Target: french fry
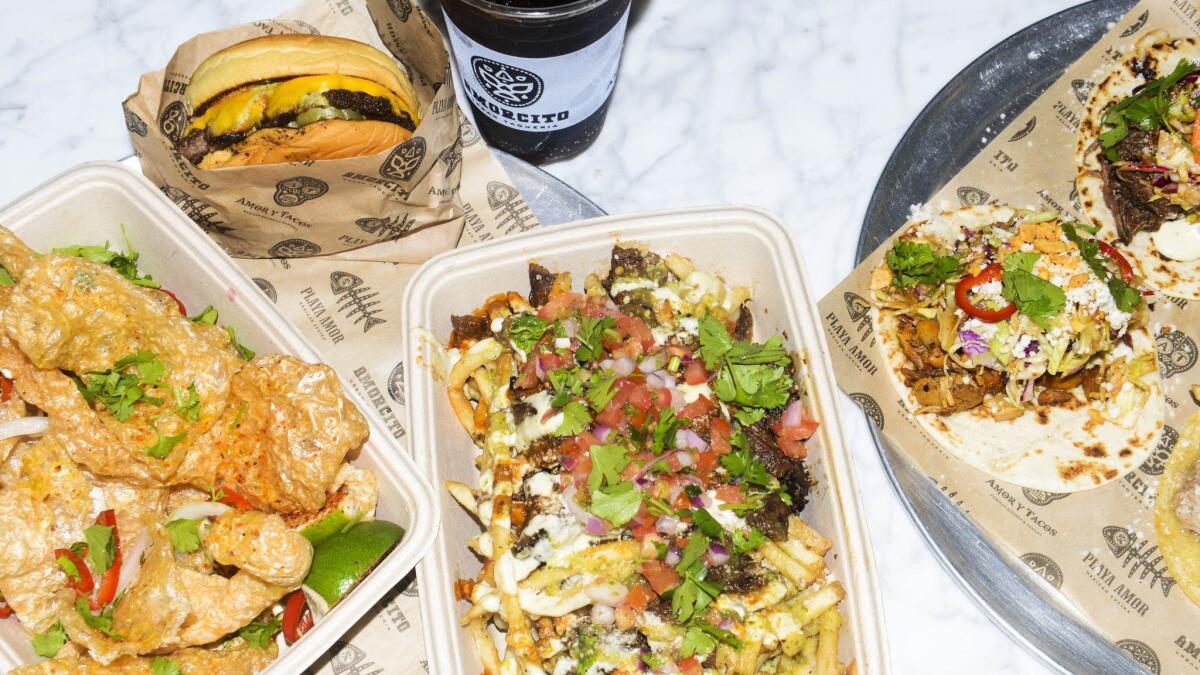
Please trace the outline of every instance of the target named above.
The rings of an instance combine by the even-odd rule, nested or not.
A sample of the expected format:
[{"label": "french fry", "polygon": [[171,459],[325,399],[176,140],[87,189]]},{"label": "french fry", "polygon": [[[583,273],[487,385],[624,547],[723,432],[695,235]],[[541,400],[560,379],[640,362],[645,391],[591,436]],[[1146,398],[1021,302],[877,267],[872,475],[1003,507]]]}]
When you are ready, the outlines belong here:
[{"label": "french fry", "polygon": [[839,671],[837,655],[838,651],[838,638],[841,622],[841,616],[836,607],[832,607],[818,619],[819,632],[816,659],[816,675],[838,675]]},{"label": "french fry", "polygon": [[495,644],[487,630],[485,621],[481,619],[472,622],[467,625],[468,630],[475,645],[478,654],[483,666],[483,675],[499,675],[500,669],[500,658]]},{"label": "french fry", "polygon": [[798,587],[802,589],[809,587],[819,576],[812,570],[803,565],[790,555],[778,544],[768,541],[760,547],[757,551],[768,563],[782,574],[790,581]]},{"label": "french fry", "polygon": [[497,359],[503,351],[502,345],[492,337],[474,343],[453,366],[448,377],[447,390],[452,408],[460,422],[477,442],[482,441],[482,428],[475,423],[475,411],[465,391],[466,384],[475,370],[490,361]]},{"label": "french fry", "polygon": [[795,598],[791,603],[798,623],[805,624],[832,608],[843,599],[845,593],[843,588],[839,582],[835,582],[819,587],[814,587],[807,589]]},{"label": "french fry", "polygon": [[446,480],[444,484],[447,490],[456,501],[466,510],[477,518],[479,517],[478,507],[475,495],[472,489],[465,484],[460,482]]}]

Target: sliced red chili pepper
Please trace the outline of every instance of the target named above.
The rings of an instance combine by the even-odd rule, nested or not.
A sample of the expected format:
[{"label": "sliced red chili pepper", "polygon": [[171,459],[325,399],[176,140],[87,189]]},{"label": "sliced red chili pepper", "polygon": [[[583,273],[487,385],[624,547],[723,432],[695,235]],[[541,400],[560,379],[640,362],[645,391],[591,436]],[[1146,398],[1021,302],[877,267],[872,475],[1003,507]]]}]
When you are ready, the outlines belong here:
[{"label": "sliced red chili pepper", "polygon": [[314,626],[314,620],[312,614],[308,607],[303,591],[295,590],[289,594],[286,598],[281,627],[286,642],[289,646],[294,643]]},{"label": "sliced red chili pepper", "polygon": [[1120,251],[1113,246],[1101,240],[1096,239],[1099,250],[1115,263],[1120,271],[1122,279],[1126,284],[1132,284],[1134,277],[1133,269],[1130,263]]},{"label": "sliced red chili pepper", "polygon": [[9,378],[0,376],[0,402],[7,402],[11,399],[13,390],[13,381]]},{"label": "sliced red chili pepper", "polygon": [[98,607],[103,607],[115,600],[119,578],[120,569],[122,565],[122,556],[115,514],[114,510],[110,509],[101,512],[97,518],[97,524],[112,527],[112,536],[114,548],[114,556],[108,569],[104,574],[101,580],[95,601]]},{"label": "sliced red chili pepper", "polygon": [[0,619],[11,617],[14,611],[6,602],[0,601]]},{"label": "sliced red chili pepper", "polygon": [[179,297],[171,291],[164,288],[159,288],[159,290],[167,295],[174,300],[178,307],[180,314],[187,317],[186,307]]},{"label": "sliced red chili pepper", "polygon": [[958,306],[967,314],[984,322],[993,323],[1003,321],[1017,312],[1016,304],[1010,303],[1001,309],[992,309],[978,306],[971,301],[969,293],[974,287],[993,281],[1001,281],[1003,270],[1000,264],[993,263],[982,270],[977,274],[964,279],[957,284],[955,291],[955,296]]},{"label": "sliced red chili pepper", "polygon": [[79,580],[71,579],[69,585],[79,593],[85,595],[89,594],[94,589],[94,581],[90,570],[81,558],[69,549],[62,548],[54,550],[54,555],[56,560],[64,557],[70,561],[77,569],[80,576]]},{"label": "sliced red chili pepper", "polygon": [[254,505],[244,497],[227,487],[221,487],[220,492],[224,494],[217,500],[218,502],[232,507],[238,510],[255,510]]}]

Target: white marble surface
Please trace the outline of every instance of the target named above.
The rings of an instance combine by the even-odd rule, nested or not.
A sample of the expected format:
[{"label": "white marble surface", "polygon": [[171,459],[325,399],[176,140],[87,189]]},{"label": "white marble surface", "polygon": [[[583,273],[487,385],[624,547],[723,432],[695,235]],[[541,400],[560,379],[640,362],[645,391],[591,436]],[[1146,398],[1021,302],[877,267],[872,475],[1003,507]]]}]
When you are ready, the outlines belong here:
[{"label": "white marble surface", "polygon": [[[609,122],[593,147],[578,158],[546,167],[613,213],[725,202],[755,203],[782,215],[801,239],[816,290],[822,294],[849,271],[868,196],[890,152],[918,111],[950,77],[991,45],[1028,24],[1072,4],[1069,0],[1017,3],[1000,0],[705,0],[638,0]],[[134,88],[138,74],[162,66],[178,43],[196,32],[273,15],[291,1],[181,0],[61,0],[8,6],[0,30],[0,204],[10,200],[55,173],[83,160],[125,157],[131,150],[118,104]],[[1037,673],[1045,669],[986,619],[934,560],[889,485],[856,406],[844,402],[875,552],[895,673]]]}]

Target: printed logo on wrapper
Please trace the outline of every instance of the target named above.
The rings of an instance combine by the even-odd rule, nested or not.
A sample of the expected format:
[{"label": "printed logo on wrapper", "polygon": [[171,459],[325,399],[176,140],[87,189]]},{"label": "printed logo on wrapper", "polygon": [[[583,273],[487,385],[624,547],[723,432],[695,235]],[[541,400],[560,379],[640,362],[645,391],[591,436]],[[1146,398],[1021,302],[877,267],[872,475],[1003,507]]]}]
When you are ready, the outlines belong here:
[{"label": "printed logo on wrapper", "polygon": [[387,0],[387,4],[399,21],[406,22],[412,12],[413,7],[410,0]]},{"label": "printed logo on wrapper", "polygon": [[858,324],[858,329],[862,334],[861,339],[865,340],[872,333],[873,329],[870,316],[871,304],[864,298],[856,293],[851,292],[847,292],[842,295],[846,303],[848,315],[851,323]]},{"label": "printed logo on wrapper", "polygon": [[1069,493],[1057,493],[1028,488],[1022,488],[1022,492],[1027,500],[1036,505],[1044,507],[1055,501],[1063,499],[1069,496]]},{"label": "printed logo on wrapper", "polygon": [[395,147],[380,167],[379,172],[383,177],[398,181],[407,182],[413,178],[421,164],[426,154],[426,142],[424,137],[414,137]]},{"label": "printed logo on wrapper", "polygon": [[279,242],[271,247],[268,252],[269,256],[278,258],[301,257],[306,257],[316,255],[321,252],[321,247],[314,243],[303,239],[293,238]]},{"label": "printed logo on wrapper", "polygon": [[[405,405],[404,385],[404,363],[402,360],[392,369],[388,377],[387,386],[387,390],[392,399],[397,403],[401,405]],[[413,586],[415,590],[415,582]]]},{"label": "printed logo on wrapper", "polygon": [[251,279],[273,303],[278,303],[278,294],[273,284],[266,279],[258,277]]},{"label": "printed logo on wrapper", "polygon": [[501,53],[477,43],[458,28],[447,15],[446,21],[452,48],[460,63],[470,64],[461,75],[466,93],[481,111],[492,120],[510,128],[531,131],[552,131],[569,127],[587,118],[601,108],[614,88],[629,13],[628,9],[610,31],[591,44],[577,51],[549,58],[528,58]]},{"label": "printed logo on wrapper", "polygon": [[162,192],[204,231],[210,234],[228,234],[234,230],[220,219],[220,214],[212,205],[174,186],[166,185],[161,188]]},{"label": "printed logo on wrapper", "polygon": [[439,160],[444,164],[444,176],[449,177],[454,170],[461,164],[463,145],[461,138],[458,139],[439,154]]},{"label": "printed logo on wrapper", "polygon": [[338,640],[330,651],[331,655],[330,666],[334,675],[367,675],[374,672],[382,672],[373,661],[367,659],[367,653],[362,649],[348,642]]},{"label": "printed logo on wrapper", "polygon": [[1070,86],[1073,93],[1078,102],[1082,105],[1086,105],[1094,86],[1093,82],[1082,79],[1075,79],[1070,82]]},{"label": "printed logo on wrapper", "polygon": [[519,192],[512,186],[498,181],[491,181],[487,184],[486,191],[489,205],[498,219],[498,225],[503,228],[505,234],[528,230],[535,224],[535,218],[525,202],[520,196]]},{"label": "printed logo on wrapper", "polygon": [[1167,569],[1157,545],[1152,544],[1145,538],[1125,527],[1112,525],[1102,528],[1102,536],[1112,553],[1127,572],[1129,578],[1148,583],[1150,588],[1154,588],[1157,583],[1164,597],[1168,597],[1176,582]]},{"label": "printed logo on wrapper", "polygon": [[129,109],[127,105],[122,104],[125,123],[127,130],[139,136],[144,137],[148,134],[148,128],[145,122],[138,116]]},{"label": "printed logo on wrapper", "polygon": [[1146,10],[1141,13],[1133,24],[1120,33],[1120,37],[1125,38],[1130,37],[1142,29],[1147,22],[1150,14],[1149,10]]},{"label": "printed logo on wrapper", "polygon": [[364,284],[364,280],[358,276],[344,271],[336,271],[330,274],[330,287],[335,297],[339,296],[337,302],[338,311],[343,313],[348,319],[352,318],[355,325],[362,323],[364,333],[377,325],[384,324],[386,320],[377,316],[383,308],[374,308],[381,304],[381,300],[372,300],[379,294]]},{"label": "printed logo on wrapper", "polygon": [[966,186],[957,188],[956,193],[960,201],[963,206],[977,206],[987,204],[990,197],[989,193],[976,187]]},{"label": "printed logo on wrapper", "polygon": [[859,392],[861,393],[850,393],[849,396],[863,411],[868,418],[878,430],[882,431],[885,423],[885,418],[881,408],[874,398],[868,394]]},{"label": "printed logo on wrapper", "polygon": [[1174,428],[1168,425],[1164,425],[1161,435],[1154,450],[1138,468],[1143,472],[1149,475],[1156,476],[1161,475],[1165,468],[1165,464],[1179,439],[1179,434]]},{"label": "printed logo on wrapper", "polygon": [[276,204],[286,207],[294,207],[322,196],[329,191],[329,184],[319,179],[305,176],[299,176],[285,179],[277,184],[273,199]]},{"label": "printed logo on wrapper", "polygon": [[1175,375],[1190,370],[1196,363],[1198,354],[1197,345],[1193,339],[1179,330],[1171,330],[1157,336],[1155,340],[1160,372],[1164,378],[1169,378]]},{"label": "printed logo on wrapper", "polygon": [[1123,639],[1113,643],[1119,648],[1125,651],[1136,661],[1147,668],[1153,675],[1160,675],[1161,671],[1161,666],[1159,658],[1152,648],[1143,642],[1132,639]]},{"label": "printed logo on wrapper", "polygon": [[160,131],[173,143],[178,143],[187,124],[188,116],[185,104],[181,101],[174,101],[166,106],[161,113],[159,120]]},{"label": "printed logo on wrapper", "polygon": [[1029,136],[1034,130],[1036,128],[1037,120],[1036,116],[1030,118],[1022,128],[1009,137],[1008,142],[1017,142]]},{"label": "printed logo on wrapper", "polygon": [[414,218],[406,213],[399,216],[387,218],[360,218],[355,221],[356,226],[365,232],[376,235],[381,240],[399,239],[409,231],[415,222]]},{"label": "printed logo on wrapper", "polygon": [[1047,555],[1035,552],[1030,552],[1020,556],[1020,560],[1026,564],[1033,572],[1043,579],[1055,589],[1060,589],[1063,582],[1063,576],[1061,567]]}]

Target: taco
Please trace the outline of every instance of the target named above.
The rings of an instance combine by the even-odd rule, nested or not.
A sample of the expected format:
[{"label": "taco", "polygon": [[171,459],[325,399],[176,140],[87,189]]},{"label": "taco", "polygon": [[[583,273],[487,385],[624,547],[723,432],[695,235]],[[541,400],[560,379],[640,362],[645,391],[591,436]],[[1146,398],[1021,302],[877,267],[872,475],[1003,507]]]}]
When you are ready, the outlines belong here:
[{"label": "taco", "polygon": [[1170,573],[1192,601],[1200,605],[1200,413],[1192,416],[1178,440],[1165,465],[1156,496],[1155,525],[1159,538],[1159,549]]},{"label": "taco", "polygon": [[1153,448],[1163,425],[1165,406],[1152,337],[1146,326],[1148,311],[1129,263],[1113,246],[1093,238],[1081,225],[1061,220],[1056,212],[1032,212],[1001,206],[979,206],[912,217],[871,276],[872,318],[884,350],[889,372],[908,407],[925,431],[963,461],[993,476],[1029,488],[1066,493],[1100,486],[1139,465]]},{"label": "taco", "polygon": [[1098,226],[1101,238],[1119,240],[1142,270],[1148,285],[1168,295],[1200,300],[1200,118],[1197,114],[1200,97],[1200,43],[1190,38],[1161,40],[1155,43],[1153,34],[1139,43],[1133,54],[1121,62],[1098,84],[1086,109],[1077,144],[1077,187],[1084,216]]}]

